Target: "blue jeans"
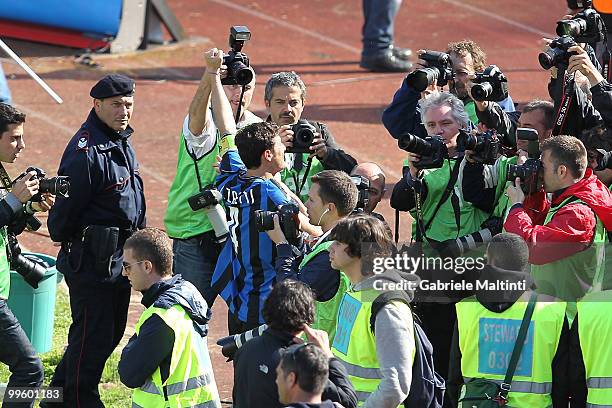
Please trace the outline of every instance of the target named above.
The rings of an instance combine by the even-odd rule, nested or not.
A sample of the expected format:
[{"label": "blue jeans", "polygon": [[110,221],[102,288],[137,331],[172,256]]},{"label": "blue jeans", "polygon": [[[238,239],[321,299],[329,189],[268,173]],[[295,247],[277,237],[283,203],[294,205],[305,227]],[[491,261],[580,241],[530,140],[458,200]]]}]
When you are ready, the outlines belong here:
[{"label": "blue jeans", "polygon": [[206,301],[209,308],[211,308],[218,294],[211,287],[211,281],[221,248],[221,245],[214,241],[214,231],[209,232],[187,239],[173,239],[173,274],[181,274],[184,279],[192,283],[200,292]]},{"label": "blue jeans", "polygon": [[[43,381],[43,368],[42,364],[25,333],[17,320],[9,308],[5,300],[0,299],[0,361],[8,366],[11,374],[7,387],[7,392],[10,387],[39,387]],[[3,402],[2,408],[15,407],[33,407],[34,400],[30,402],[16,403]]]},{"label": "blue jeans", "polygon": [[9,90],[6,78],[3,71],[2,66],[0,63],[0,102],[3,103],[10,104],[12,103],[10,90]]},{"label": "blue jeans", "polygon": [[363,46],[362,57],[375,55],[384,53],[393,43],[394,20],[399,10],[402,0],[363,0],[363,5],[364,23],[362,31],[363,39]]}]

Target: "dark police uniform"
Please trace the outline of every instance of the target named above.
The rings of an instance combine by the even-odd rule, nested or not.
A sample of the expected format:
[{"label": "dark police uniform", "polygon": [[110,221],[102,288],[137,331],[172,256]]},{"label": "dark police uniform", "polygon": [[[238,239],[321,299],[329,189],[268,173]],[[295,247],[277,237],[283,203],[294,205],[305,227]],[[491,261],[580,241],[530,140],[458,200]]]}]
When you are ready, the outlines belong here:
[{"label": "dark police uniform", "polygon": [[[73,323],[70,328],[67,348],[50,385],[64,387],[64,407],[104,407],[99,398],[98,385],[106,361],[121,339],[125,330],[130,294],[130,284],[122,275],[123,245],[132,232],[145,226],[145,203],[143,185],[134,151],[129,139],[133,131],[131,127],[118,132],[105,125],[92,109],[86,121],[67,145],[57,175],[70,176],[71,185],[69,198],[58,197],[49,215],[48,226],[52,240],[63,243],[58,256],[57,267],[65,276],[70,292],[70,300]],[[134,82],[123,75],[109,75],[98,82],[92,89],[90,95],[96,99],[133,94]]]}]

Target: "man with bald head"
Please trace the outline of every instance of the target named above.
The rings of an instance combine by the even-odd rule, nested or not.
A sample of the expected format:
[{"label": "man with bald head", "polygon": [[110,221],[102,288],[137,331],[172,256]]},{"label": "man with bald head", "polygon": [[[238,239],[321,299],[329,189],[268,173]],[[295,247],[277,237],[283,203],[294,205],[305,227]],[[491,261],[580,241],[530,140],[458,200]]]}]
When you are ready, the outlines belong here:
[{"label": "man with bald head", "polygon": [[372,213],[378,204],[382,199],[386,191],[385,182],[385,175],[382,170],[377,164],[370,162],[364,162],[354,167],[350,175],[353,176],[362,176],[369,180],[370,186],[368,190],[368,202],[363,212]]}]

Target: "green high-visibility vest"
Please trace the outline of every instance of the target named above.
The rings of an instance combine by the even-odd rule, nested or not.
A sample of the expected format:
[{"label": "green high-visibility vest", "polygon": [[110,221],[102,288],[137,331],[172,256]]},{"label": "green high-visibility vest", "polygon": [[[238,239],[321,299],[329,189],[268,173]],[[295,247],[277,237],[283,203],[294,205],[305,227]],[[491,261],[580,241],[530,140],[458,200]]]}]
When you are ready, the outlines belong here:
[{"label": "green high-visibility vest", "polygon": [[[532,265],[531,274],[538,288],[538,292],[553,296],[568,301],[575,301],[583,296],[594,286],[600,285],[603,278],[605,260],[604,245],[607,240],[607,236],[605,228],[599,217],[595,214],[596,220],[596,227],[592,245],[587,249],[562,259],[543,265]],[[548,224],[559,210],[570,203],[579,203],[587,205],[582,201],[574,197],[569,197],[558,205],[550,208],[545,218],[544,225]]]},{"label": "green high-visibility vest", "polygon": [[212,225],[203,210],[193,211],[187,202],[188,198],[199,192],[200,188],[195,167],[197,166],[201,184],[204,187],[214,182],[217,173],[213,167],[216,163],[216,158],[219,153],[218,131],[217,139],[213,148],[202,157],[194,161],[187,149],[187,144],[183,133],[181,133],[176,174],[168,194],[168,202],[164,222],[168,235],[173,238],[186,239],[213,230]]},{"label": "green high-visibility vest", "polygon": [[577,307],[579,319],[578,328],[579,339],[583,357],[588,391],[587,400],[587,407],[612,407],[612,355],[607,340],[612,338],[612,298],[612,291],[589,293],[577,303]]},{"label": "green high-visibility vest", "polygon": [[[327,332],[330,344],[333,344],[333,340],[335,335],[337,317],[340,303],[344,294],[350,287],[350,280],[341,270],[339,273],[339,285],[336,294],[330,299],[326,301],[315,301],[315,319],[313,323],[313,328]],[[307,263],[320,253],[324,251],[328,251],[333,241],[325,241],[315,245],[312,251],[305,256],[299,266],[301,271]],[[336,279],[336,277],[330,277],[328,279]]]},{"label": "green high-visibility vest", "polygon": [[[508,309],[500,313],[491,312],[483,306],[473,297],[469,297],[456,304],[459,345],[461,353],[461,369],[465,384],[472,378],[483,378],[501,383],[504,379],[507,368],[528,302],[518,301]],[[552,407],[552,362],[556,353],[564,321],[566,304],[562,302],[546,303],[537,301],[519,361],[515,371],[508,396],[508,407]],[[469,403],[465,403],[462,407],[469,408]],[[464,385],[461,394],[465,393]]]},{"label": "green high-visibility vest", "polygon": [[[450,239],[455,239],[479,230],[482,223],[489,218],[489,214],[479,209],[469,202],[464,200],[461,185],[461,169],[453,191],[434,216],[434,211],[443,195],[448,184],[453,167],[462,165],[461,161],[446,159],[441,168],[423,170],[423,181],[427,186],[427,195],[422,204],[423,220],[424,226],[435,216],[426,232],[427,238],[440,242]],[[459,227],[458,229],[454,209],[452,203],[453,195],[457,197],[459,210]],[[416,239],[416,222],[412,223],[412,238]],[[416,210],[410,210],[411,215],[416,218]]]},{"label": "green high-visibility vest", "polygon": [[7,254],[7,229],[7,227],[0,228],[0,299],[8,299],[10,290],[10,265]]},{"label": "green high-visibility vest", "polygon": [[[382,378],[376,352],[376,342],[375,337],[370,328],[370,319],[373,302],[382,292],[371,289],[362,291],[347,291],[344,295],[339,308],[337,329],[332,348],[333,354],[342,361],[347,370],[350,379],[354,387],[359,401],[358,405],[362,405],[367,399],[378,387]],[[408,305],[399,301],[392,302],[398,308],[406,320],[407,327],[413,328],[412,314]],[[414,361],[415,346],[412,357]]]},{"label": "green high-visibility vest", "polygon": [[[295,169],[293,165],[284,169],[280,173],[282,182],[292,191],[296,193],[303,182],[303,186],[300,192],[299,197],[302,202],[306,202],[311,184],[311,177],[316,174],[324,170],[323,166],[317,158],[318,157],[313,157],[311,165],[307,175],[305,175],[309,154],[305,153],[301,154],[302,162],[302,166],[299,171]],[[286,153],[286,155],[294,155],[294,160],[299,153]]]},{"label": "green high-visibility vest", "polygon": [[[168,378],[162,382],[160,370],[158,367],[150,378],[139,388],[133,391],[133,407],[151,408],[164,407],[176,408],[187,407],[220,408],[221,404],[205,339],[195,330],[193,321],[180,305],[175,305],[168,309],[164,309],[151,306],[144,311],[135,327],[137,336],[143,323],[154,314],[159,316],[174,333],[174,341]],[[164,396],[164,391],[166,392],[167,400]]]},{"label": "green high-visibility vest", "polygon": [[509,199],[505,194],[506,191],[511,182],[506,181],[507,175],[507,169],[508,165],[516,165],[518,157],[515,156],[510,158],[504,156],[500,156],[492,170],[497,174],[493,174],[497,181],[495,196],[495,206],[493,212],[493,216],[505,219],[510,208]]}]

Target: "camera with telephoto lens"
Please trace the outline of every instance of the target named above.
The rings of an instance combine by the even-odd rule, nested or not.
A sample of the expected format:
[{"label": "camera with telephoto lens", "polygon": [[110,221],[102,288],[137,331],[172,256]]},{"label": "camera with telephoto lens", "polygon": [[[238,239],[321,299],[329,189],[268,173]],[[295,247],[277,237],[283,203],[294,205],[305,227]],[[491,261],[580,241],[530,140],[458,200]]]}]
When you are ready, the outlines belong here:
[{"label": "camera with telephoto lens", "polygon": [[570,36],[578,43],[585,43],[594,44],[602,41],[605,37],[606,28],[602,19],[598,12],[592,8],[588,7],[583,10],[570,19],[560,20],[557,23],[556,33],[560,36]]},{"label": "camera with telephoto lens", "polygon": [[400,149],[420,155],[420,161],[414,163],[414,167],[420,169],[438,168],[442,167],[444,160],[449,157],[447,148],[443,138],[438,136],[429,136],[425,138],[421,138],[417,136],[408,133],[400,136],[398,139],[398,145]]},{"label": "camera with telephoto lens", "polygon": [[310,149],[313,143],[317,129],[311,124],[307,120],[299,119],[296,123],[292,125],[291,129],[294,133],[292,143],[292,147],[288,147],[286,150],[287,153],[313,153]]},{"label": "camera with telephoto lens", "polygon": [[367,178],[363,176],[356,175],[354,176],[350,176],[351,180],[357,188],[358,192],[358,200],[355,209],[363,211],[367,206],[369,202],[369,194],[370,182]]},{"label": "camera with telephoto lens", "polygon": [[569,58],[577,53],[568,51],[572,47],[577,45],[576,41],[570,36],[565,35],[552,40],[548,48],[545,52],[540,53],[538,58],[540,64],[543,69],[548,70],[553,67],[564,66],[569,66]]},{"label": "camera with telephoto lens", "polygon": [[431,51],[427,50],[418,57],[427,62],[428,66],[424,68],[418,69],[407,75],[406,80],[407,84],[417,91],[420,92],[424,91],[430,85],[435,84],[438,86],[445,86],[449,81],[453,79],[452,63],[449,55],[443,52]]},{"label": "camera with telephoto lens", "polygon": [[258,232],[262,232],[269,231],[274,229],[274,215],[278,214],[280,226],[288,242],[295,246],[299,246],[301,235],[298,228],[299,224],[298,216],[299,212],[299,207],[293,203],[287,203],[289,204],[280,205],[276,211],[270,211],[258,210],[254,211],[255,226]]},{"label": "camera with telephoto lens", "polygon": [[517,177],[521,180],[521,187],[524,193],[528,195],[539,191],[542,186],[541,176],[542,166],[541,161],[537,159],[528,158],[524,164],[520,165],[508,165],[507,168],[506,180],[513,183]]},{"label": "camera with telephoto lens", "polygon": [[232,361],[237,350],[245,344],[245,343],[253,338],[261,336],[268,326],[265,324],[255,328],[239,334],[226,336],[217,340],[216,344],[222,347],[221,354],[229,359],[227,361]]},{"label": "camera with telephoto lens", "polygon": [[30,179],[33,180],[39,179],[39,188],[38,193],[31,197],[29,201],[36,202],[42,202],[42,193],[49,193],[54,195],[58,195],[63,197],[67,197],[70,189],[70,180],[69,176],[59,176],[47,178],[45,171],[40,168],[31,166],[26,169],[26,173],[33,171],[37,174]]},{"label": "camera with telephoto lens", "polygon": [[501,148],[501,143],[495,131],[491,130],[481,133],[473,134],[461,129],[457,141],[457,151],[461,151],[465,152],[467,150],[474,151],[470,158],[478,163],[487,164],[491,165],[495,163],[500,152]]},{"label": "camera with telephoto lens", "polygon": [[30,286],[36,289],[39,283],[44,277],[49,266],[46,262],[32,254],[23,255],[19,244],[15,234],[9,233],[7,236],[8,240],[7,240],[10,256],[10,263],[11,269],[19,273]]},{"label": "camera with telephoto lens", "polygon": [[508,97],[508,82],[506,77],[496,65],[490,65],[481,73],[476,73],[475,78],[471,80],[474,84],[471,88],[471,94],[474,100],[479,101],[502,101]]},{"label": "camera with telephoto lens", "polygon": [[229,233],[226,215],[224,210],[221,205],[222,201],[221,193],[212,185],[209,185],[205,187],[198,193],[188,198],[188,203],[193,211],[203,210],[213,227],[216,239],[218,243],[225,241]]},{"label": "camera with telephoto lens", "polygon": [[245,42],[251,39],[251,33],[246,26],[233,26],[230,30],[229,45],[231,49],[223,59],[223,64],[227,66],[227,76],[221,80],[223,85],[248,85],[253,79],[253,71],[250,67],[249,58],[245,53],[241,52]]},{"label": "camera with telephoto lens", "polygon": [[492,217],[481,223],[481,230],[463,236],[456,239],[452,239],[442,242],[440,246],[440,253],[445,256],[456,257],[462,256],[467,252],[477,249],[481,245],[489,243],[494,236],[502,232],[503,226],[503,219],[499,217]]}]

